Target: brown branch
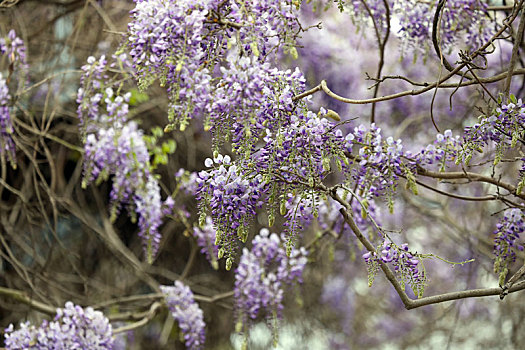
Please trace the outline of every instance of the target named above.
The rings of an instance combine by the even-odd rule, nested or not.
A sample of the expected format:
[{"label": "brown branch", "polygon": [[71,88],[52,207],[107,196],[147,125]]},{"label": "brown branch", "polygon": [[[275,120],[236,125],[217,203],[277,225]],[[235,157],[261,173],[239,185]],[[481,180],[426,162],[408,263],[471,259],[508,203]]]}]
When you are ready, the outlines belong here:
[{"label": "brown branch", "polygon": [[[498,287],[494,288],[476,289],[446,293],[433,296],[420,298],[416,300],[411,299],[406,293],[390,268],[383,262],[379,261],[380,267],[389,281],[395,289],[407,310],[429,305],[450,301],[467,298],[490,296],[499,296],[503,289]],[[349,203],[342,199],[334,189],[330,193],[332,198],[344,206],[340,211],[346,222],[350,227],[358,239],[368,251],[375,252],[375,248],[372,244],[363,234],[356,224],[352,217],[353,213],[352,209]],[[525,280],[512,286],[508,292],[511,293],[525,289]]]},{"label": "brown branch", "polygon": [[507,78],[505,82],[504,93],[505,98],[509,98],[510,88],[511,82],[515,66],[518,59],[518,54],[522,41],[523,37],[523,33],[525,29],[525,10],[521,4],[521,16],[516,39],[513,47],[511,59],[509,63]]},{"label": "brown branch", "polygon": [[4,296],[30,306],[33,309],[52,316],[56,315],[57,307],[52,306],[35,300],[28,296],[25,292],[18,290],[2,287],[0,287],[0,295]]},{"label": "brown branch", "polygon": [[517,188],[509,184],[498,180],[492,177],[487,176],[476,173],[468,172],[438,172],[430,171],[418,166],[416,170],[418,175],[440,179],[467,179],[470,181],[483,182],[492,184],[505,189],[513,195],[522,199],[525,199],[525,193],[517,194]]},{"label": "brown branch", "polygon": [[162,305],[160,302],[154,302],[150,307],[150,309],[144,313],[143,312],[143,317],[138,321],[128,325],[114,329],[112,334],[116,334],[126,332],[134,329],[139,328],[145,325],[153,319]]}]

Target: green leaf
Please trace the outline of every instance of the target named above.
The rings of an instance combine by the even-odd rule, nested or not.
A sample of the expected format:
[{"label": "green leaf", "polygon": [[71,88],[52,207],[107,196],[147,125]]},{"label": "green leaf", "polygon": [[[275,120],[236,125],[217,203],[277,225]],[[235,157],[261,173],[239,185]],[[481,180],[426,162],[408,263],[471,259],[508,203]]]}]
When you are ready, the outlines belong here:
[{"label": "green leaf", "polygon": [[[135,106],[145,102],[149,100],[149,96],[145,93],[140,91],[136,88],[130,89],[131,95],[129,103],[130,106]],[[148,85],[152,82],[147,82],[147,83],[143,85]]]}]

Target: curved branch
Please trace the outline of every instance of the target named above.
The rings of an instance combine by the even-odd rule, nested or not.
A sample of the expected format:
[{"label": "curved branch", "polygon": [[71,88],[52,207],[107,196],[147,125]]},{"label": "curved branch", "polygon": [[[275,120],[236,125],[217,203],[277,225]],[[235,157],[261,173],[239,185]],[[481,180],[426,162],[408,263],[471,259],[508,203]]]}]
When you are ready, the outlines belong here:
[{"label": "curved branch", "polygon": [[476,173],[468,172],[438,172],[430,171],[418,166],[416,170],[418,175],[440,179],[466,179],[472,181],[489,183],[494,185],[505,189],[513,195],[522,199],[525,199],[525,193],[517,194],[517,188],[507,183],[498,180],[492,177],[487,176]]},{"label": "curved branch", "polygon": [[[407,295],[391,269],[383,262],[379,261],[380,267],[389,281],[397,292],[405,307],[408,310],[428,305],[468,298],[491,296],[500,296],[502,292],[502,288],[497,287],[493,288],[475,289],[446,293],[433,296],[425,297],[414,300]],[[375,252],[375,248],[372,244],[363,234],[356,224],[352,217],[353,212],[350,205],[344,200],[334,190],[330,192],[332,198],[344,206],[340,211],[345,221],[350,227],[358,239],[368,251]],[[508,293],[516,292],[525,289],[525,280],[512,286],[508,291]]]},{"label": "curved branch", "polygon": [[155,315],[162,305],[160,302],[154,302],[150,307],[150,308],[139,321],[133,323],[122,327],[117,328],[113,330],[113,334],[116,334],[132,330],[138,328],[139,328],[145,325],[152,320]]},{"label": "curved branch", "polygon": [[437,6],[435,14],[434,14],[432,30],[432,41],[434,49],[436,53],[440,59],[444,67],[450,72],[454,70],[454,69],[443,54],[439,44],[438,36],[439,32],[438,24],[439,25],[441,21],[441,13],[447,0],[440,0]]}]

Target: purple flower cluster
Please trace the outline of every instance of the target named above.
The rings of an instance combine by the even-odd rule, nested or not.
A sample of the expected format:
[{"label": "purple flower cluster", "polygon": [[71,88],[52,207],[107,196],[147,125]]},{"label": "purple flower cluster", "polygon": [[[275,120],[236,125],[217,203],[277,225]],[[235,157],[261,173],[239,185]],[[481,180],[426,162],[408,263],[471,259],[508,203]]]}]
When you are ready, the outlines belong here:
[{"label": "purple flower cluster", "polygon": [[248,124],[251,133],[251,128],[256,129],[260,129],[264,126],[256,119],[256,113],[266,100],[264,90],[269,83],[269,64],[263,64],[256,60],[248,57],[244,57],[236,61],[233,54],[228,57],[229,68],[221,67],[222,77],[215,92],[213,102],[209,109],[210,121],[213,126],[211,131],[217,133],[226,127],[226,130],[230,130],[233,123],[237,123],[241,129],[237,136],[235,134],[235,142],[242,139],[246,136],[245,125]]},{"label": "purple flower cluster", "polygon": [[[167,86],[170,102],[168,115],[171,125],[178,123],[183,131],[191,117],[207,114],[211,114],[211,120],[229,124],[216,123],[215,128],[220,131],[227,124],[226,130],[231,130],[231,121],[255,110],[263,103],[261,92],[269,75],[269,66],[263,65],[264,58],[280,45],[293,45],[294,37],[292,32],[298,28],[295,8],[291,3],[278,0],[259,0],[240,4],[234,1],[207,0],[198,2],[186,0],[182,1],[173,1],[150,0],[136,2],[136,7],[131,13],[132,21],[128,27],[128,44],[134,67],[139,75],[139,87],[145,88],[158,78],[162,86]],[[228,62],[229,68],[216,69],[222,57],[229,57]],[[232,57],[238,54],[242,52],[237,62]],[[212,79],[213,74],[219,75],[218,79]],[[230,118],[217,118],[225,115]],[[213,88],[217,80],[217,89]]]},{"label": "purple flower cluster", "polygon": [[513,98],[513,101],[506,105],[504,104],[497,108],[492,116],[480,116],[480,121],[471,127],[466,128],[463,142],[464,146],[461,155],[463,160],[467,163],[471,158],[474,151],[482,152],[484,147],[492,142],[496,147],[496,157],[494,163],[497,164],[505,150],[516,147],[518,141],[523,143],[525,138],[525,106],[521,99],[517,100]]},{"label": "purple flower cluster", "polygon": [[175,281],[174,286],[159,286],[164,295],[166,303],[173,317],[178,323],[181,331],[184,337],[185,344],[188,349],[194,350],[203,348],[205,341],[205,325],[202,311],[194,300],[194,296],[190,288],[179,281]]},{"label": "purple flower cluster", "polygon": [[307,261],[305,248],[293,249],[288,256],[284,247],[285,237],[280,237],[274,233],[270,234],[269,230],[262,229],[259,235],[254,238],[251,252],[245,247],[236,272],[234,292],[236,303],[237,320],[246,328],[264,309],[268,316],[273,315],[281,318],[283,306],[284,288],[287,284],[302,282],[302,274]]},{"label": "purple flower cluster", "polygon": [[50,322],[45,321],[37,328],[28,322],[20,323],[20,329],[14,330],[12,323],[5,331],[5,345],[7,350],[46,350],[50,349],[63,350],[77,349],[90,350],[106,350],[113,349],[112,327],[108,320],[100,311],[96,311],[89,307],[84,309],[79,306],[75,306],[72,302],[67,302],[64,309],[57,309],[57,314],[54,320]]},{"label": "purple flower cluster", "polygon": [[15,156],[16,148],[12,136],[14,131],[12,123],[9,105],[11,98],[9,94],[8,82],[14,70],[19,68],[23,71],[27,70],[26,51],[24,43],[16,34],[15,30],[10,30],[7,36],[0,38],[0,56],[5,55],[10,65],[10,69],[9,76],[5,80],[0,72],[0,157],[5,158],[7,156],[13,168],[16,168]]},{"label": "purple flower cluster", "polygon": [[420,259],[409,251],[408,244],[403,244],[399,247],[386,239],[383,243],[381,252],[366,252],[363,256],[369,271],[369,285],[372,283],[378,268],[378,262],[380,261],[386,264],[392,264],[394,268],[394,271],[400,275],[402,287],[404,287],[407,282],[410,285],[416,296],[421,297],[423,293],[426,283],[426,275]]},{"label": "purple flower cluster", "polygon": [[249,220],[256,214],[255,210],[262,205],[261,197],[265,190],[261,175],[253,175],[245,173],[236,165],[232,163],[229,156],[223,156],[219,154],[214,160],[206,159],[205,166],[213,168],[208,171],[201,171],[197,180],[199,185],[197,199],[201,201],[202,208],[210,213],[214,225],[217,230],[215,244],[221,247],[218,254],[219,259],[227,253],[227,269],[231,268],[235,251],[237,236],[243,243],[247,240]]},{"label": "purple flower cluster", "polygon": [[[387,25],[387,11],[384,0],[366,0],[366,7],[363,0],[352,0],[350,4],[350,9],[355,23],[361,27],[364,26],[368,26],[371,19],[374,23],[374,25],[379,31],[382,35],[386,31]],[[394,0],[388,0],[387,2],[391,12],[394,4]]]},{"label": "purple flower cluster", "polygon": [[293,5],[293,1],[271,0],[256,0],[240,5],[233,1],[229,1],[231,7],[232,21],[244,24],[240,31],[240,38],[245,50],[249,53],[262,58],[269,54],[275,48],[283,44],[291,45],[293,52],[294,48],[294,33],[298,31],[299,26],[297,21],[298,11],[298,6]]},{"label": "purple flower cluster", "polygon": [[[93,57],[88,58],[88,63],[81,68],[84,72],[77,97],[79,116],[84,133],[84,187],[93,181],[101,182],[112,177],[113,183],[111,194],[111,220],[116,220],[122,205],[127,205],[131,218],[135,220],[138,213],[139,235],[143,242],[147,261],[151,262],[157,253],[161,237],[159,231],[165,209],[173,204],[170,198],[164,204],[161,199],[159,184],[151,172],[150,155],[142,133],[136,123],[128,120],[130,93],[121,95],[114,92],[106,72],[108,62],[103,55],[98,61]],[[126,62],[125,54],[114,58],[122,64]]]},{"label": "purple flower cluster", "polygon": [[8,104],[10,99],[9,91],[6,82],[3,78],[2,74],[0,72],[0,157],[8,156],[12,166],[16,168],[15,157],[15,146],[14,142],[12,138],[13,128]]},{"label": "purple flower cluster", "polygon": [[443,134],[439,133],[436,136],[434,143],[428,145],[417,154],[414,157],[418,165],[425,166],[425,165],[438,164],[440,165],[440,171],[444,171],[447,164],[451,162],[457,162],[462,148],[462,142],[459,136],[453,136],[452,131],[447,129]]},{"label": "purple flower cluster", "polygon": [[198,246],[201,248],[201,253],[205,255],[207,259],[212,265],[214,269],[218,269],[217,257],[218,255],[218,247],[215,243],[216,239],[216,231],[213,225],[212,217],[206,216],[205,220],[204,225],[198,226],[194,228],[193,233],[194,237],[196,237]]},{"label": "purple flower cluster", "polygon": [[78,105],[77,112],[80,122],[80,126],[84,129],[84,133],[96,132],[99,125],[102,121],[101,115],[99,109],[99,105],[103,99],[104,87],[105,81],[109,78],[105,72],[108,63],[105,56],[103,54],[98,61],[92,56],[88,57],[87,63],[81,67],[83,73],[80,80],[80,86],[77,92],[77,97],[76,101]]},{"label": "purple flower cluster", "polygon": [[[487,2],[479,0],[447,0],[441,12],[441,25],[440,32],[441,42],[445,50],[453,48],[461,37],[464,37],[470,48],[476,49],[488,40],[490,37],[489,19],[487,15]],[[431,40],[433,21],[436,10],[436,2],[423,2],[415,0],[404,0],[402,1],[396,1],[395,11],[399,18],[401,27],[398,34],[404,42],[404,47],[410,48],[426,52],[432,44]]]},{"label": "purple flower cluster", "polygon": [[205,22],[211,8],[219,2],[217,0],[199,1],[152,0],[144,1],[139,0],[131,13],[132,20],[128,26],[130,54],[139,77],[139,86],[143,89],[147,87],[154,81],[159,79],[162,86],[168,86],[168,91],[170,98],[169,115],[170,123],[176,114],[182,129],[188,124],[187,119],[194,114],[201,114],[208,103],[211,95],[211,77],[206,59],[215,54],[213,48],[218,46],[221,51],[223,44],[210,42],[204,38],[206,33]]},{"label": "purple flower cluster", "polygon": [[411,153],[403,151],[403,146],[401,140],[394,140],[391,136],[384,140],[381,133],[381,129],[373,123],[369,128],[362,125],[354,128],[353,132],[348,134],[345,138],[345,149],[349,154],[353,151],[356,155],[355,161],[349,173],[351,178],[357,186],[357,194],[366,199],[386,194],[386,196],[390,211],[393,211],[393,196],[397,187],[397,181],[400,176],[405,174],[412,165],[403,163],[403,157],[410,157]]},{"label": "purple flower cluster", "polygon": [[[305,184],[311,187],[314,181],[321,181],[330,171],[330,161],[337,157],[344,158],[341,152],[343,142],[342,131],[334,130],[334,126],[328,119],[319,117],[308,110],[306,115],[291,115],[289,125],[277,130],[273,134],[268,128],[264,139],[265,145],[255,152],[252,157],[258,172],[273,175],[273,180],[287,184]],[[341,166],[343,160],[336,160],[339,164]],[[274,170],[278,174],[273,174]]]},{"label": "purple flower cluster", "polygon": [[495,269],[496,273],[507,270],[510,264],[516,260],[516,249],[523,251],[524,247],[521,242],[517,242],[520,238],[520,234],[525,231],[525,216],[522,210],[515,208],[506,212],[504,216],[496,226],[494,242],[494,253],[496,257],[495,264]]},{"label": "purple flower cluster", "polygon": [[[229,109],[235,111],[228,118],[226,113],[223,118],[213,122],[220,126],[228,126],[232,134],[231,140],[235,151],[240,154],[249,154],[256,142],[268,133],[278,133],[279,129],[288,127],[293,121],[294,111],[299,105],[293,101],[292,97],[305,91],[305,79],[299,69],[282,71],[276,68],[270,69],[268,64],[258,63],[255,59],[252,63],[256,69],[252,69],[238,64],[235,70],[225,71],[225,76],[229,77],[225,81],[227,85],[241,91],[244,95],[243,102],[234,100],[238,106]],[[223,101],[237,95],[232,91],[224,91],[218,90],[217,97],[223,96]],[[245,59],[241,59],[245,65],[250,62]],[[219,105],[218,111],[222,110]]]},{"label": "purple flower cluster", "polygon": [[14,67],[19,66],[24,70],[27,69],[26,47],[25,46],[23,40],[17,37],[16,33],[12,28],[6,37],[0,38],[0,55],[6,55],[10,63],[14,65]]}]

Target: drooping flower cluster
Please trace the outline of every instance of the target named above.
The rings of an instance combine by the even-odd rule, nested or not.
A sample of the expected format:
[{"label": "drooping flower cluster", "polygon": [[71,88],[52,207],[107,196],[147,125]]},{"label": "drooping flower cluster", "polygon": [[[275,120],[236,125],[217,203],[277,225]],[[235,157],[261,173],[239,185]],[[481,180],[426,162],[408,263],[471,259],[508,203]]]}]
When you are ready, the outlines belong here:
[{"label": "drooping flower cluster", "polygon": [[302,274],[307,261],[305,248],[292,249],[288,256],[284,247],[286,239],[274,233],[270,234],[269,229],[262,229],[253,241],[253,246],[250,251],[245,247],[236,272],[234,293],[236,305],[237,320],[246,330],[250,323],[265,311],[268,317],[281,317],[285,287],[292,283],[302,282]]},{"label": "drooping flower cluster", "polygon": [[444,171],[447,165],[458,161],[461,150],[463,145],[458,134],[454,137],[451,130],[446,130],[443,134],[439,133],[436,135],[436,139],[433,143],[428,145],[417,154],[415,155],[415,159],[418,165],[422,166],[434,164],[440,164],[440,171]]},{"label": "drooping flower cluster", "polygon": [[197,2],[193,1],[176,1],[151,0],[147,1],[137,1],[135,9],[131,13],[132,20],[128,26],[130,54],[139,77],[139,87],[146,88],[154,81],[159,79],[162,86],[168,86],[168,91],[170,98],[169,117],[172,122],[177,114],[182,128],[186,126],[189,115],[202,113],[209,100],[211,91],[211,77],[206,60],[210,55],[214,55],[213,48],[217,45],[222,49],[223,44],[206,41],[203,37],[206,31],[204,23],[212,6],[216,5],[218,1],[214,0]]},{"label": "drooping flower cluster", "polygon": [[341,149],[343,138],[340,130],[334,130],[334,126],[328,119],[319,117],[310,111],[304,115],[300,114],[291,116],[289,125],[278,130],[274,133],[267,130],[264,139],[265,145],[254,153],[253,160],[259,172],[271,174],[274,170],[280,174],[274,180],[286,183],[301,183],[313,186],[313,182],[323,179],[330,171],[330,161],[334,159],[338,167],[341,167],[343,156]]},{"label": "drooping flower cluster", "polygon": [[225,253],[227,257],[226,268],[230,269],[233,262],[233,256],[235,252],[237,237],[244,243],[248,235],[248,228],[251,219],[255,214],[255,210],[263,204],[260,200],[265,188],[261,175],[252,175],[244,173],[237,165],[232,163],[229,156],[218,155],[213,161],[208,158],[204,164],[208,167],[214,167],[208,171],[200,171],[198,180],[199,186],[197,199],[201,201],[202,209],[209,212],[216,230],[216,237],[215,244],[220,246],[218,254],[219,260]]},{"label": "drooping flower cluster", "polygon": [[[142,133],[135,122],[127,120],[131,93],[118,94],[113,90],[111,82],[106,72],[108,62],[103,56],[98,60],[91,56],[82,68],[84,72],[77,97],[78,111],[83,131],[85,154],[83,187],[94,181],[101,182],[113,178],[113,184],[111,194],[111,221],[116,219],[122,206],[126,205],[133,221],[138,214],[139,235],[142,239],[147,260],[151,262],[157,252],[161,238],[159,230],[164,214],[163,207],[172,205],[171,201],[162,203],[159,184],[151,171],[149,152]],[[123,66],[126,61],[125,54],[115,58]]]},{"label": "drooping flower cluster", "polygon": [[216,231],[213,225],[213,222],[210,216],[206,216],[205,220],[204,225],[198,226],[194,228],[193,233],[197,240],[197,243],[201,249],[201,253],[205,255],[207,259],[212,265],[213,269],[218,269],[218,264],[217,260],[218,252],[218,246],[215,244],[216,240]]},{"label": "drooping flower cluster", "polygon": [[[250,63],[249,56],[253,56],[252,63],[256,61],[263,62],[267,54],[274,53],[280,44],[292,47],[294,40],[293,31],[297,29],[295,9],[290,2],[271,0],[245,2],[210,0],[197,2],[188,0],[180,1],[149,0],[136,2],[136,7],[131,13],[132,21],[128,26],[128,44],[134,67],[139,75],[139,87],[145,88],[158,78],[162,86],[167,86],[170,102],[168,115],[171,127],[178,123],[183,130],[188,123],[188,119],[210,112],[217,114],[228,113],[220,107],[227,107],[222,101],[221,95],[228,96],[228,89],[233,89],[239,94],[249,97],[241,102],[255,98],[254,105],[260,93],[257,89],[253,95],[248,91],[243,92],[244,86],[229,84],[236,78],[243,79],[236,71],[233,60],[229,60],[229,70],[234,70],[235,78],[226,69],[219,74],[225,74],[224,81],[218,80],[217,91],[213,90],[214,82],[213,75],[219,72],[215,67],[227,55],[227,51],[245,57],[237,63],[244,68],[246,59]],[[256,79],[252,81],[255,86],[261,83]],[[241,74],[246,77],[252,76],[250,72]],[[228,104],[235,108],[235,99]],[[264,71],[254,74],[264,75]],[[218,98],[212,97],[216,91]],[[257,72],[257,66],[252,69]],[[211,104],[217,105],[211,109]]]},{"label": "drooping flower cluster", "polygon": [[263,57],[270,54],[272,50],[283,44],[292,46],[291,50],[294,51],[294,36],[298,30],[299,26],[297,21],[298,3],[294,1],[270,0],[256,0],[246,4],[240,5],[233,1],[229,1],[232,8],[232,20],[244,24],[240,31],[240,38],[247,51],[255,56],[259,56]]},{"label": "drooping flower cluster", "polygon": [[514,208],[506,212],[503,217],[497,225],[494,234],[494,253],[496,257],[494,268],[496,273],[501,273],[505,276],[508,271],[509,265],[516,260],[516,250],[524,251],[523,242],[520,241],[520,236],[525,230],[525,215],[521,209]]},{"label": "drooping flower cluster", "polygon": [[384,141],[380,129],[373,123],[369,128],[362,125],[354,128],[353,132],[348,134],[345,138],[345,149],[353,161],[350,174],[353,181],[357,186],[357,194],[365,199],[375,197],[386,194],[387,202],[391,212],[393,209],[393,198],[397,185],[398,180],[400,176],[405,176],[411,185],[412,165],[410,162],[403,162],[403,157],[411,157],[410,152],[404,152],[401,140],[395,140],[390,136]]},{"label": "drooping flower cluster", "polygon": [[46,350],[50,349],[63,350],[77,349],[94,350],[108,350],[113,349],[112,327],[107,318],[99,311],[95,311],[91,307],[83,308],[79,306],[75,306],[72,302],[67,302],[64,309],[57,309],[57,314],[53,321],[44,321],[38,328],[28,322],[20,323],[20,329],[14,330],[12,323],[5,331],[5,345],[7,350]]},{"label": "drooping flower cluster", "polygon": [[9,92],[6,81],[0,72],[0,157],[5,158],[6,154],[14,168],[16,166],[15,159],[15,146],[14,142],[12,138],[13,128],[8,104],[11,98]]},{"label": "drooping flower cluster", "polygon": [[205,325],[202,311],[194,300],[194,296],[190,288],[179,281],[175,281],[174,286],[159,286],[164,296],[165,300],[173,318],[177,321],[184,338],[187,349],[194,350],[203,349],[205,341]]},{"label": "drooping flower cluster", "polygon": [[26,48],[24,44],[23,40],[17,37],[15,30],[11,29],[6,37],[0,38],[0,54],[5,55],[8,57],[10,63],[17,64],[21,65],[23,68],[27,64],[26,55]]},{"label": "drooping flower cluster", "polygon": [[[350,8],[354,21],[359,26],[369,26],[378,29],[379,33],[383,35],[387,27],[387,21],[391,19],[387,17],[387,9],[385,5],[385,0],[369,0],[365,2],[361,0],[352,0],[350,3]],[[388,11],[393,12],[394,1],[388,0],[387,3],[389,7]],[[374,23],[370,23],[371,20]]]},{"label": "drooping flower cluster", "polygon": [[[230,126],[232,135],[231,140],[235,151],[243,156],[251,153],[254,145],[260,138],[268,134],[268,130],[272,134],[279,133],[279,129],[286,128],[293,122],[292,117],[296,114],[294,111],[301,108],[305,103],[293,102],[292,97],[305,91],[305,79],[303,75],[298,69],[282,71],[276,68],[270,69],[264,64],[254,62],[255,66],[259,66],[259,70],[247,71],[253,75],[247,77],[248,84],[241,80],[245,75],[244,71],[247,67],[232,72],[230,83],[244,91],[250,88],[253,93],[244,98],[252,102],[250,107],[246,106],[246,101],[239,105],[231,117],[237,117]],[[228,118],[223,118],[224,122],[228,123]]]},{"label": "drooping flower cluster", "polygon": [[408,244],[403,244],[399,247],[386,239],[382,245],[382,250],[377,252],[368,252],[362,255],[367,265],[369,278],[369,285],[371,285],[379,268],[379,261],[386,264],[390,264],[394,267],[394,271],[400,276],[400,280],[403,287],[408,283],[410,285],[416,296],[421,297],[427,281],[425,271],[420,259],[409,251]]},{"label": "drooping flower cluster", "polygon": [[521,99],[517,100],[512,98],[513,102],[509,102],[507,105],[503,104],[495,110],[494,114],[490,116],[481,116],[479,122],[472,126],[465,129],[464,146],[461,155],[465,163],[468,163],[472,157],[474,151],[482,152],[484,147],[492,143],[496,146],[496,156],[494,162],[495,166],[500,160],[504,151],[510,148],[515,148],[518,143],[523,145],[525,142],[525,105]]},{"label": "drooping flower cluster", "polygon": [[[5,79],[0,71],[0,155],[3,159],[8,158],[13,168],[16,168],[15,155],[16,150],[12,136],[14,131],[12,123],[9,104],[11,101],[11,97],[9,91],[8,83],[14,72],[20,70],[24,73],[27,69],[26,52],[26,48],[23,41],[17,36],[15,30],[10,30],[7,36],[0,38],[0,56],[6,56],[9,64],[9,72]],[[22,77],[19,81],[23,83],[25,78]]]}]

